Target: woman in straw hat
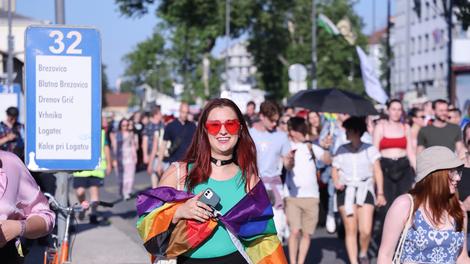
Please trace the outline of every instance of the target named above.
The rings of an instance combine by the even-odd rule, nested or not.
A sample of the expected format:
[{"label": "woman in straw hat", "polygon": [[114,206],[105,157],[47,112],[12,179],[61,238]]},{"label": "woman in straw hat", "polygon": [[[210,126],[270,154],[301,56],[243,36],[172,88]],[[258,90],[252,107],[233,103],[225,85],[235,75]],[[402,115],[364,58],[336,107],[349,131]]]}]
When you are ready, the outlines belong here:
[{"label": "woman in straw hat", "polygon": [[470,263],[466,247],[467,218],[461,203],[458,198],[457,185],[461,178],[463,163],[450,149],[440,146],[433,146],[423,151],[417,158],[417,173],[415,186],[409,193],[399,196],[392,204],[387,214],[385,221],[381,245],[379,250],[378,263],[395,263]]}]

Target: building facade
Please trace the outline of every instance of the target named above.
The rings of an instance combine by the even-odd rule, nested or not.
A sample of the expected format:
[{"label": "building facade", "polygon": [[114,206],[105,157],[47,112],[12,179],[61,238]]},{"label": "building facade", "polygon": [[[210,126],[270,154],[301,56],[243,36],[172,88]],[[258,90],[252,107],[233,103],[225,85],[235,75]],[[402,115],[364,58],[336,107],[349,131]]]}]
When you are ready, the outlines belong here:
[{"label": "building facade", "polygon": [[[14,63],[14,83],[18,83],[22,85],[23,80],[24,48],[24,37],[26,28],[30,25],[35,24],[49,24],[49,21],[44,21],[38,20],[24,16],[15,12],[15,1],[12,1],[12,30],[11,28],[14,43],[13,47]],[[7,38],[9,30],[8,25],[8,8],[7,1],[3,0],[0,0],[0,72],[0,82],[6,82],[6,76],[8,52],[8,43]]]},{"label": "building facade", "polygon": [[[227,69],[229,86],[228,88],[225,84],[222,84],[222,90],[243,90],[250,89],[254,87],[256,83],[255,76],[257,70],[256,69],[252,55],[248,52],[247,47],[248,43],[244,42],[239,42],[234,44],[227,49],[222,51],[219,58],[225,60],[226,56],[228,56],[228,71]],[[224,71],[224,75],[226,74]]]},{"label": "building facade", "polygon": [[[441,0],[419,0],[415,1],[407,0],[395,0],[396,12],[394,16],[394,23],[391,33],[391,42],[393,54],[393,59],[391,77],[392,95],[403,95],[407,93],[415,93],[419,97],[427,97],[427,99],[432,100],[439,98],[448,98],[448,93],[447,78],[448,74],[447,49],[448,42],[447,31],[447,23],[444,15],[444,8]],[[454,26],[452,34],[454,42],[458,43],[462,40],[468,40],[467,32],[462,32],[461,27],[454,17]],[[460,57],[459,54],[463,50],[453,48],[453,57]]]}]

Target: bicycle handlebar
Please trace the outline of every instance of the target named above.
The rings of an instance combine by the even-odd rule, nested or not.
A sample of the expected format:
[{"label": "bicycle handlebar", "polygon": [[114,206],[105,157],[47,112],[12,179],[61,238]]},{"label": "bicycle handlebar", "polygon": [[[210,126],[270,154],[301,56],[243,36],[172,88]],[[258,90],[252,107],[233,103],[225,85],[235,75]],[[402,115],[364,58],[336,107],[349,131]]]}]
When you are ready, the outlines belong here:
[{"label": "bicycle handlebar", "polygon": [[[44,194],[48,199],[49,203],[52,207],[61,211],[62,213],[69,214],[73,212],[81,212],[85,210],[81,205],[77,204],[76,204],[71,207],[67,207],[62,205],[49,193],[44,193]],[[105,207],[112,207],[115,205],[113,204],[108,202],[100,201],[96,201],[97,205]]]}]

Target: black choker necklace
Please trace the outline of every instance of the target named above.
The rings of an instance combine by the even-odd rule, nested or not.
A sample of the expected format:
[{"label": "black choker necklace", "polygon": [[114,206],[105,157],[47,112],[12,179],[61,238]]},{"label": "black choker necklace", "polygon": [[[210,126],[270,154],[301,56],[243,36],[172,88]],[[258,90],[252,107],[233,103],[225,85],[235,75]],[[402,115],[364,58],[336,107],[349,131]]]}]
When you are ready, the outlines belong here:
[{"label": "black choker necklace", "polygon": [[234,160],[235,159],[231,158],[228,160],[219,160],[212,157],[210,157],[211,162],[215,164],[215,165],[219,167],[222,166],[230,164],[234,162]]}]

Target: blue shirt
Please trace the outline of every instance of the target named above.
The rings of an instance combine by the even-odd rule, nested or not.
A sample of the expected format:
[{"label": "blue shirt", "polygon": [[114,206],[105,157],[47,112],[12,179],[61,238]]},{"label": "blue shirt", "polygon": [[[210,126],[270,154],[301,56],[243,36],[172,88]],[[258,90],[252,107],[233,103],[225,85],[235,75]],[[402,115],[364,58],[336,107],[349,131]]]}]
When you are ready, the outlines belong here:
[{"label": "blue shirt", "polygon": [[5,143],[4,144],[0,146],[0,149],[6,151],[14,153],[23,160],[24,158],[24,125],[18,122],[15,122],[15,123],[11,129],[6,123],[5,125],[4,121],[0,122],[0,138],[6,137],[8,134],[13,133],[17,136],[16,137],[15,139]]},{"label": "blue shirt", "polygon": [[261,177],[272,177],[281,175],[282,167],[282,157],[287,155],[291,149],[291,147],[286,133],[278,131],[271,132],[265,131],[260,131],[254,128],[250,128],[249,132],[255,143],[257,151],[257,163],[259,171]]},{"label": "blue shirt", "polygon": [[187,121],[183,124],[177,119],[169,123],[165,128],[163,140],[167,141],[171,141],[171,145],[170,149],[174,149],[174,151],[169,153],[170,155],[168,159],[169,163],[181,160],[184,156],[192,141],[193,136],[196,130],[196,126],[193,122]]},{"label": "blue shirt", "polygon": [[163,122],[161,122],[156,124],[152,122],[149,122],[145,127],[143,130],[143,135],[148,137],[147,148],[147,152],[149,152],[152,150],[153,142],[155,136],[155,132],[164,129],[164,125]]},{"label": "blue shirt", "polygon": [[464,239],[464,232],[459,232],[452,229],[448,230],[437,230],[426,221],[422,214],[421,210],[417,210],[414,217],[412,226],[408,230],[404,245],[401,259],[401,263],[407,262],[418,263],[447,264],[455,263],[462,250]]}]

